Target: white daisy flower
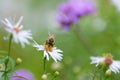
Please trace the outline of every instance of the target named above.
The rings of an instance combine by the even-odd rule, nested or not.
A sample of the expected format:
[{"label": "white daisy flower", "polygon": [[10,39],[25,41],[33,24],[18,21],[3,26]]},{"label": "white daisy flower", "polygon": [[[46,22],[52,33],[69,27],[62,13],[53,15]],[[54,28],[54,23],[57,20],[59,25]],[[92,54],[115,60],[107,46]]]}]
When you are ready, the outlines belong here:
[{"label": "white daisy flower", "polygon": [[33,47],[36,47],[38,51],[39,51],[43,50],[44,52],[44,58],[45,56],[47,60],[49,60],[49,56],[51,56],[55,62],[60,61],[62,60],[62,56],[64,56],[60,53],[63,52],[62,50],[58,49],[55,47],[53,47],[54,43],[54,39],[52,37],[48,37],[50,38],[46,41],[45,45],[40,45],[38,44],[34,41]]},{"label": "white daisy flower", "polygon": [[113,60],[111,55],[109,54],[107,54],[103,57],[92,57],[94,56],[90,57],[91,60],[91,64],[96,64],[97,67],[99,64],[104,64],[108,66],[109,66],[109,70],[110,70],[115,73],[119,73],[120,67],[120,61]]},{"label": "white daisy flower", "polygon": [[12,24],[6,17],[5,19],[1,21],[4,25],[6,25],[5,29],[10,33],[11,33],[13,37],[13,41],[17,43],[19,43],[23,46],[21,47],[25,47],[25,44],[30,44],[28,40],[28,39],[32,39],[32,35],[30,30],[22,30],[23,26],[22,24],[21,26],[22,19],[23,21],[23,17],[22,15],[16,24]]}]

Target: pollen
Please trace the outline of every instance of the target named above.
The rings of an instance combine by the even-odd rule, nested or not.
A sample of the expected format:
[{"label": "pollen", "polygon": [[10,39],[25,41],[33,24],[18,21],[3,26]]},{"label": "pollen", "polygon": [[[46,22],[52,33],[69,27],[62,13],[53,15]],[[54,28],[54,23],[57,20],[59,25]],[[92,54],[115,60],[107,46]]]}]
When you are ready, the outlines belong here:
[{"label": "pollen", "polygon": [[45,45],[44,48],[48,53],[48,51],[51,52],[53,51],[53,47],[49,45]]},{"label": "pollen", "polygon": [[107,54],[104,56],[106,65],[111,65],[113,61],[112,56],[109,54]]},{"label": "pollen", "polygon": [[16,33],[20,32],[23,27],[24,26],[19,26],[21,27],[14,27],[13,29]]}]

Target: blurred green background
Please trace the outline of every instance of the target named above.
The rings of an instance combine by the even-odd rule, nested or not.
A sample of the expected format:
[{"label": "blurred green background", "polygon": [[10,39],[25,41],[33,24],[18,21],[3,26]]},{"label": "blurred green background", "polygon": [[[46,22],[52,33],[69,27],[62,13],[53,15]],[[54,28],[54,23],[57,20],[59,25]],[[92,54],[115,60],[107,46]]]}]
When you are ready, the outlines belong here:
[{"label": "blurred green background", "polygon": [[[81,41],[75,32],[75,25],[71,27],[69,31],[64,31],[58,28],[60,27],[55,18],[57,13],[57,7],[60,3],[66,1],[64,0],[47,0],[49,1],[43,0],[0,0],[0,19],[11,16],[11,17],[24,15],[23,26],[24,24],[24,29],[30,29],[32,32],[34,40],[35,40],[40,44],[44,44],[44,43],[48,36],[48,32],[49,32],[55,35],[55,44],[59,49],[63,50],[63,59],[60,63],[61,67],[63,67],[59,70],[60,72],[60,76],[58,76],[57,80],[88,80],[92,77],[91,76],[93,65],[90,64],[90,56],[100,56],[104,53],[111,53],[114,57],[114,59],[120,59],[120,13],[116,8],[111,2],[110,0],[93,0],[96,4],[97,8],[95,13],[81,18],[79,22],[78,27],[80,31],[80,38],[83,40]],[[31,71],[34,75],[36,79],[37,80],[41,80],[41,76],[43,73],[43,53],[38,51],[30,45],[26,45],[26,47],[25,48],[21,48],[21,46],[17,44],[13,43],[12,46],[12,52],[11,56],[15,59],[19,57],[23,60],[23,63],[16,67],[16,69],[22,68]],[[3,27],[5,26],[1,23],[0,26],[0,50],[8,50],[8,40],[3,39],[7,34]],[[54,61],[51,58],[50,61],[47,61],[46,68],[48,73],[54,73],[54,71],[50,68]]]}]

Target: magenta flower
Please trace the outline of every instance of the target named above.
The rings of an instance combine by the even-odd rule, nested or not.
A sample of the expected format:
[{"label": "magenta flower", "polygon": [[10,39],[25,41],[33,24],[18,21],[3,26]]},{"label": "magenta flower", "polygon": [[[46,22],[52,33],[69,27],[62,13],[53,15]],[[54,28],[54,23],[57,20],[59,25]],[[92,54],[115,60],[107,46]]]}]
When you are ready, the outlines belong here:
[{"label": "magenta flower", "polygon": [[9,80],[35,80],[33,77],[32,73],[29,72],[29,71],[22,69],[18,69],[20,70],[17,70],[13,73],[12,73]]},{"label": "magenta flower", "polygon": [[73,24],[78,23],[80,17],[81,17],[94,12],[95,10],[95,4],[93,3],[89,0],[71,0],[68,2],[66,2],[59,5],[58,10],[57,20],[61,25],[63,29],[69,29],[69,27]]}]

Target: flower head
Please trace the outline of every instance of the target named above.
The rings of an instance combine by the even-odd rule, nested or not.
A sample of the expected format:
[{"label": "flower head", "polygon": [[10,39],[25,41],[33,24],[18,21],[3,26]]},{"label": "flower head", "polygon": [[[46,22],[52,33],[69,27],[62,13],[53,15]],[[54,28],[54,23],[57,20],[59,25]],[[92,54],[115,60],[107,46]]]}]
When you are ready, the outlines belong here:
[{"label": "flower head", "polygon": [[63,52],[61,50],[56,48],[55,46],[54,48],[54,36],[52,35],[53,36],[49,36],[44,45],[40,45],[36,42],[34,41],[33,47],[36,47],[38,51],[39,51],[43,50],[44,52],[44,56],[48,61],[49,59],[49,55],[53,58],[56,63],[59,59],[59,62],[61,60],[63,55],[59,53]]},{"label": "flower head", "polygon": [[59,5],[58,10],[57,20],[61,25],[63,28],[64,29],[68,29],[69,28],[71,24],[76,23],[78,22],[79,18],[86,15],[91,13],[95,11],[95,5],[89,0],[71,0],[68,2],[66,2]]},{"label": "flower head", "polygon": [[12,24],[12,22],[11,22],[6,18],[3,20],[2,21],[3,24],[6,25],[5,29],[10,33],[11,33],[13,37],[13,41],[17,43],[20,43],[22,46],[23,47],[26,45],[24,44],[29,44],[29,43],[28,39],[32,39],[32,35],[30,31],[31,30],[22,30],[23,26],[22,24],[21,26],[22,19],[23,21],[23,17],[22,15],[16,24]]},{"label": "flower head", "polygon": [[120,61],[113,60],[112,56],[109,54],[107,54],[102,57],[92,57],[94,56],[90,57],[91,61],[92,59],[91,64],[96,64],[96,66],[101,65],[99,64],[104,64],[110,68],[108,69],[115,73],[119,73],[120,67]]},{"label": "flower head", "polygon": [[18,69],[20,70],[17,70],[13,73],[12,74],[11,73],[10,80],[34,80],[34,78],[32,74],[32,73],[29,72],[29,71],[22,69]]}]

